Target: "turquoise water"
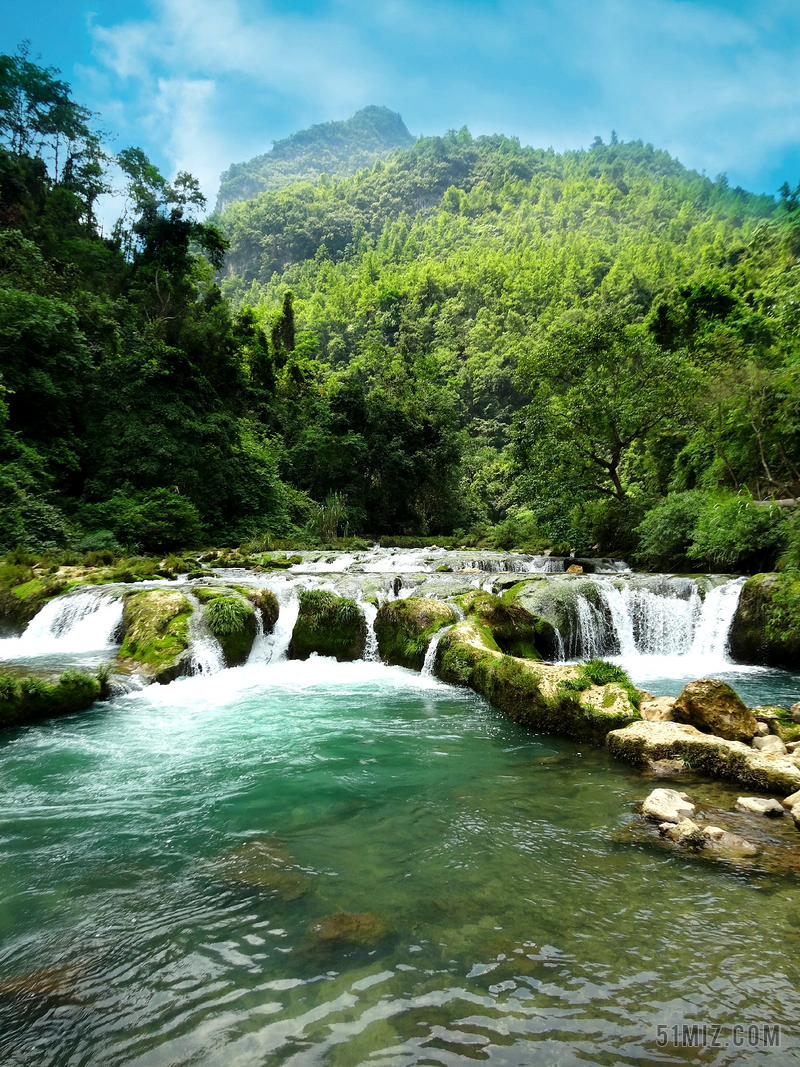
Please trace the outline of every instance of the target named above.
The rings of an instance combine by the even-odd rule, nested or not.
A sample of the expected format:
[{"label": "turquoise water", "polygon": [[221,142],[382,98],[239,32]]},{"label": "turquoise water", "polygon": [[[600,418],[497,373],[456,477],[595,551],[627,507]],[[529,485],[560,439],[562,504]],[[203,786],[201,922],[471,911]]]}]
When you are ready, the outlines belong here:
[{"label": "turquoise water", "polygon": [[[596,749],[527,734],[474,695],[397,668],[314,660],[234,670],[153,687],[75,716],[5,733],[0,741],[0,1063],[17,1067],[250,1067],[255,1065],[650,1064],[800,1062],[796,1023],[800,1010],[800,885],[789,861],[798,837],[788,818],[752,828],[788,861],[786,870],[736,869],[673,853],[636,830],[635,806],[655,783]],[[781,1051],[657,1048],[657,1027],[696,1021],[724,1026],[766,1022],[783,1026]],[[738,790],[692,778],[682,788],[729,814]]]}]

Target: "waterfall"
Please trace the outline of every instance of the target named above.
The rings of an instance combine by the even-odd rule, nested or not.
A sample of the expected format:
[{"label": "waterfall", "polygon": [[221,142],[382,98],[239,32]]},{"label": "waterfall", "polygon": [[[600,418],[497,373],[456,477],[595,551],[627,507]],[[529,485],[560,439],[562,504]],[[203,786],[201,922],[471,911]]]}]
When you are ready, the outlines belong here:
[{"label": "waterfall", "polygon": [[424,676],[432,676],[438,647],[443,637],[453,626],[446,626],[437,631],[433,636],[430,642],[425,656],[421,673]]},{"label": "waterfall", "polygon": [[728,635],[745,578],[731,579],[712,588],[703,600],[696,580],[684,577],[654,576],[629,580],[613,580],[598,577],[586,579],[599,594],[598,603],[577,588],[571,613],[572,624],[566,634],[561,634],[561,659],[613,656],[634,668],[647,660],[660,663],[681,661],[685,664],[696,658],[700,672],[722,668],[729,663],[727,656]]},{"label": "waterfall", "polygon": [[261,649],[260,661],[268,663],[274,663],[287,658],[289,646],[296,621],[299,614],[299,594],[298,587],[303,583],[293,582],[272,590],[279,600],[279,615],[271,634],[265,636]]},{"label": "waterfall", "polygon": [[377,638],[374,625],[378,610],[374,605],[367,601],[361,600],[358,604],[364,613],[367,627],[366,642],[364,660],[372,662],[379,662],[380,660]]},{"label": "waterfall", "polygon": [[190,665],[190,674],[195,675],[208,675],[215,674],[225,669],[225,663],[222,649],[217,639],[209,631],[201,605],[197,598],[187,593],[186,597],[192,603],[193,611],[189,623],[189,633],[191,654]]},{"label": "waterfall", "polygon": [[121,598],[95,589],[85,589],[50,600],[31,621],[20,637],[0,640],[0,658],[7,659],[65,653],[89,653],[113,648],[117,643],[117,636],[122,622],[123,602]]}]

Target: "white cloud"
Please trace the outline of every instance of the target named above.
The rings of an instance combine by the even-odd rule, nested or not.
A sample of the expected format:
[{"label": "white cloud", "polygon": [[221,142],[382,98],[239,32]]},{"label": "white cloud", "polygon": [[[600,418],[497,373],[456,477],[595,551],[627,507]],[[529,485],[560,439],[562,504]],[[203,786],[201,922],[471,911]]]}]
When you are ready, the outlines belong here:
[{"label": "white cloud", "polygon": [[727,5],[701,0],[506,0],[494,3],[459,0],[333,0],[321,9],[278,10],[267,0],[154,0],[149,19],[92,27],[95,56],[109,88],[97,105],[104,113],[129,117],[120,132],[133,143],[143,142],[169,170],[188,169],[199,176],[206,192],[213,199],[219,172],[232,162],[265,150],[271,140],[311,122],[343,117],[368,103],[384,103],[402,112],[411,129],[434,133],[466,122],[474,132],[515,132],[528,142],[574,148],[614,125],[625,139],[641,137],[677,154],[684,163],[716,173],[727,169],[755,181],[774,160],[793,151],[800,132],[800,10],[788,0],[751,0]]}]

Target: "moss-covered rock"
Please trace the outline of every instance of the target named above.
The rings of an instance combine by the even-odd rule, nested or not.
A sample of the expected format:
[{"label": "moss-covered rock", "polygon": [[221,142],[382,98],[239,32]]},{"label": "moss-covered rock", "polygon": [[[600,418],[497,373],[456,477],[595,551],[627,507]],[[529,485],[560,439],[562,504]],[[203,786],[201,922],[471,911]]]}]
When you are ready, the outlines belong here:
[{"label": "moss-covered rock", "polygon": [[432,636],[441,628],[456,621],[456,615],[452,608],[440,601],[422,597],[411,597],[406,599],[390,601],[379,608],[374,625],[380,655],[384,662],[421,671]]},{"label": "moss-covered rock", "polygon": [[165,684],[182,675],[189,673],[190,665],[189,642],[189,622],[193,609],[187,598],[177,591],[159,589],[126,594],[123,616],[123,642],[117,658],[118,665],[125,670],[133,670],[148,678]]},{"label": "moss-covered rock", "polygon": [[638,722],[609,733],[606,739],[607,747],[614,756],[635,765],[643,765],[651,761],[679,758],[696,770],[714,777],[733,780],[740,784],[756,790],[786,796],[800,788],[800,767],[790,758],[764,755],[741,742],[702,733],[693,726],[674,722]]},{"label": "moss-covered rock", "polygon": [[483,591],[472,593],[463,603],[465,609],[489,630],[498,648],[508,655],[537,660],[551,656],[557,642],[554,626],[545,619],[531,613],[511,596],[497,597]]},{"label": "moss-covered rock", "polygon": [[672,720],[693,725],[701,731],[732,740],[749,743],[756,733],[757,722],[754,716],[731,686],[717,679],[701,678],[687,684],[676,700],[672,708]]},{"label": "moss-covered rock", "polygon": [[582,687],[581,669],[575,666],[546,664],[509,656],[491,647],[485,633],[473,618],[458,624],[443,637],[438,649],[434,671],[442,680],[452,684],[469,686],[507,714],[516,722],[533,730],[601,744],[609,731],[618,729],[638,719],[639,715],[625,686],[616,682],[583,688],[569,687],[563,683],[576,682]]},{"label": "moss-covered rock", "polygon": [[366,644],[366,621],[362,611],[354,600],[341,597],[324,590],[302,590],[300,594],[299,612],[289,647],[289,657],[295,659],[306,659],[313,653],[333,657],[340,661],[349,661],[363,658]]},{"label": "moss-covered rock", "polygon": [[730,649],[734,658],[740,662],[769,665],[796,669],[800,664],[800,574],[796,570],[783,573],[762,573],[749,578],[742,590],[729,635]]},{"label": "moss-covered rock", "polygon": [[222,649],[226,665],[230,667],[241,665],[247,660],[255,638],[256,630],[255,610],[252,604],[237,596],[227,596],[223,595],[211,599],[205,610],[205,616],[208,629],[219,642]]},{"label": "moss-covered rock", "polygon": [[78,582],[56,575],[46,574],[24,566],[6,565],[0,566],[0,633],[11,634],[20,634],[31,620],[49,600],[73,588]]},{"label": "moss-covered rock", "polygon": [[253,606],[261,615],[263,626],[265,633],[272,633],[279,616],[279,603],[276,596],[270,591],[265,589],[258,589],[236,586],[237,591],[244,595]]},{"label": "moss-covered rock", "polygon": [[0,674],[0,727],[15,726],[49,717],[70,714],[84,709],[107,695],[107,674],[101,671],[95,676],[76,670],[66,670],[55,682],[34,674],[21,677],[6,673]]},{"label": "moss-covered rock", "polygon": [[[578,575],[547,580],[528,580],[516,584],[505,594],[504,599],[519,606],[533,616],[550,623],[552,639],[548,646],[544,631],[539,635],[538,642],[542,654],[548,659],[555,659],[559,653],[557,631],[569,655],[579,653],[581,625],[578,604],[579,597],[588,602],[596,612],[605,617],[604,629],[613,643],[614,628],[598,586],[591,581]],[[620,650],[610,646],[605,652],[612,654]]]}]

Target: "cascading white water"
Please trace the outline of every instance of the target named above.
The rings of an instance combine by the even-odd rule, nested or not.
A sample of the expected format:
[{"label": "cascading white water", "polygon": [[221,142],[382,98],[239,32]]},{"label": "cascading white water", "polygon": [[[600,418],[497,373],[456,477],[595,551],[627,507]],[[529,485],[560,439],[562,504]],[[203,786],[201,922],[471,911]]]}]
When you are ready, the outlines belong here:
[{"label": "cascading white water", "polygon": [[436,632],[433,636],[426,651],[421,672],[423,676],[432,676],[435,664],[436,656],[439,645],[444,636],[453,626],[446,626]]},{"label": "cascading white water", "polygon": [[100,651],[114,647],[122,619],[123,603],[122,598],[94,589],[67,594],[48,602],[28,625],[21,637],[0,640],[0,658],[11,660],[23,657],[35,657],[62,653],[75,654]]},{"label": "cascading white water", "polygon": [[209,631],[202,609],[197,598],[190,594],[186,594],[188,600],[192,603],[193,611],[189,623],[190,655],[190,674],[195,675],[209,675],[218,673],[225,669],[225,660],[219,641]]},{"label": "cascading white water", "polygon": [[272,589],[279,602],[279,615],[271,634],[266,635],[262,647],[260,662],[274,663],[287,658],[288,650],[294,628],[299,612],[299,588],[302,583],[298,582],[292,582]]},{"label": "cascading white water", "polygon": [[599,578],[586,579],[599,593],[599,603],[578,591],[575,598],[573,627],[562,641],[562,659],[604,656],[617,660],[633,671],[704,673],[733,666],[727,654],[728,635],[745,578],[733,579],[715,586],[702,598],[696,580],[687,578],[658,576],[622,582]]},{"label": "cascading white water", "polygon": [[374,625],[378,610],[374,605],[362,599],[358,604],[364,613],[367,627],[366,644],[364,658],[367,661],[375,662],[380,660],[377,638]]}]

